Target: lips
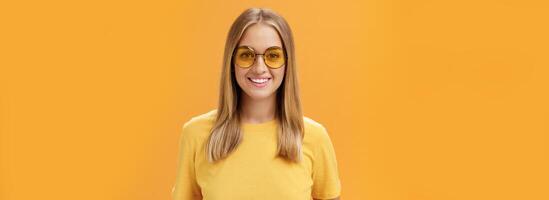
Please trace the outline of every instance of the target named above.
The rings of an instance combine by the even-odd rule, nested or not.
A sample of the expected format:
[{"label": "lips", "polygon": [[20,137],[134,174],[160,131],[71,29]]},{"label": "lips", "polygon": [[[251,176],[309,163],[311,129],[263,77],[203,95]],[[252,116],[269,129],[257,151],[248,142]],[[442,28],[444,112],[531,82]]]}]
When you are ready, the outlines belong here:
[{"label": "lips", "polygon": [[262,88],[266,86],[272,79],[273,78],[252,78],[248,77],[247,79],[249,80],[252,85],[258,88]]}]

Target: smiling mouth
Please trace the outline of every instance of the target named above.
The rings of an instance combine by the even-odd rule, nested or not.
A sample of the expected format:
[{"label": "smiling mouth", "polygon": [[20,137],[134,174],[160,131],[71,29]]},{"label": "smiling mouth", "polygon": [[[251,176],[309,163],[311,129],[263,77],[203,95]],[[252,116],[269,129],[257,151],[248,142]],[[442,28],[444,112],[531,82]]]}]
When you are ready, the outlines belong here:
[{"label": "smiling mouth", "polygon": [[266,86],[270,81],[273,78],[261,78],[257,79],[248,77],[247,79],[251,82],[253,86],[260,88],[262,88]]}]

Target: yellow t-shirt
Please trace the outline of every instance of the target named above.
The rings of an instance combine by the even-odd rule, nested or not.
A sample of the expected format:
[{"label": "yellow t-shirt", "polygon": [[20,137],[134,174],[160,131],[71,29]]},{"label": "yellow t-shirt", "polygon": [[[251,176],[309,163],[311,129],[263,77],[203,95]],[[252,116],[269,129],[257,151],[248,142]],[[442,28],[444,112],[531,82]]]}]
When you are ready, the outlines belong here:
[{"label": "yellow t-shirt", "polygon": [[226,158],[214,164],[209,163],[205,155],[205,145],[215,118],[216,110],[196,116],[186,122],[183,126],[179,141],[180,145],[176,181],[172,189],[172,196],[174,200],[183,200],[200,199],[201,195],[203,200],[292,200],[331,199],[339,196],[341,188],[336,158],[333,146],[326,129],[320,124],[304,116],[304,123],[305,129],[302,150],[303,161],[298,164],[288,162],[276,156],[277,140],[276,128],[278,127],[275,120],[257,124],[242,123],[241,127],[243,139],[237,148]]}]

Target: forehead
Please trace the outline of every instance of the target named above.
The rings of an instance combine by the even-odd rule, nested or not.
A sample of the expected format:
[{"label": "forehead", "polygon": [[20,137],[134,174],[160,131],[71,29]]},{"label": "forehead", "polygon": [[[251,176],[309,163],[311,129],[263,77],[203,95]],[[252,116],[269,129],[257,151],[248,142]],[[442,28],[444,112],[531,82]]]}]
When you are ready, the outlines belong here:
[{"label": "forehead", "polygon": [[275,28],[269,25],[258,23],[260,24],[255,24],[248,27],[243,34],[240,41],[238,46],[249,46],[257,51],[262,52],[268,48],[274,46],[282,47],[282,42],[279,35]]}]

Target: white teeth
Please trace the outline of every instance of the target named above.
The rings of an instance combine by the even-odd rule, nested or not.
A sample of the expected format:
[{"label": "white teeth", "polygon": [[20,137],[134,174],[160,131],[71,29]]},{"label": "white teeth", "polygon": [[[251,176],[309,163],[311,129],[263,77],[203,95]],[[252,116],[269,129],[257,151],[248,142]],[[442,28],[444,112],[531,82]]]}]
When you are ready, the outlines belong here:
[{"label": "white teeth", "polygon": [[253,79],[251,78],[249,79],[256,83],[263,83],[269,80],[267,79]]}]

